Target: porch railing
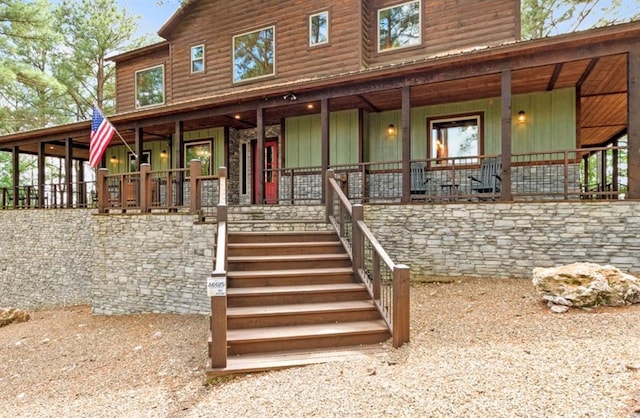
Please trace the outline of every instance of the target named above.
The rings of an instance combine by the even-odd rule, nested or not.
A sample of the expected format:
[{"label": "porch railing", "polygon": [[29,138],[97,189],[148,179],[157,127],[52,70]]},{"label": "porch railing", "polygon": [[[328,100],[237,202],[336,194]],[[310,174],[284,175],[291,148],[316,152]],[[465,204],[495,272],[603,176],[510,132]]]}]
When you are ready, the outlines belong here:
[{"label": "porch railing", "polygon": [[198,215],[201,221],[207,214],[212,215],[219,198],[218,176],[201,176],[201,162],[197,160],[192,160],[188,169],[175,169],[159,171],[151,171],[149,164],[142,164],[139,172],[111,174],[105,169],[98,170],[98,208],[100,213],[134,211],[145,213],[156,210],[169,211],[185,210]]},{"label": "porch railing", "polygon": [[326,210],[327,218],[334,226],[351,257],[355,274],[366,286],[375,305],[381,314],[391,331],[394,347],[398,347],[409,341],[410,336],[409,331],[410,271],[408,266],[394,263],[382,246],[377,240],[364,222],[363,205],[350,203],[342,187],[336,179],[336,173],[332,170],[328,170],[326,181]]},{"label": "porch railing", "polygon": [[209,356],[212,368],[223,368],[227,366],[227,298],[226,294],[227,282],[227,252],[228,236],[227,221],[228,217],[227,198],[227,168],[221,168],[219,172],[219,192],[218,203],[216,207],[217,215],[217,232],[214,270],[207,283],[207,292],[211,302]]},{"label": "porch railing", "polygon": [[0,210],[15,209],[48,209],[71,208],[86,208],[97,207],[97,194],[95,181],[87,181],[83,182],[72,182],[70,192],[67,183],[48,183],[41,186],[35,185],[29,185],[19,186],[15,188],[4,187],[0,188]]}]

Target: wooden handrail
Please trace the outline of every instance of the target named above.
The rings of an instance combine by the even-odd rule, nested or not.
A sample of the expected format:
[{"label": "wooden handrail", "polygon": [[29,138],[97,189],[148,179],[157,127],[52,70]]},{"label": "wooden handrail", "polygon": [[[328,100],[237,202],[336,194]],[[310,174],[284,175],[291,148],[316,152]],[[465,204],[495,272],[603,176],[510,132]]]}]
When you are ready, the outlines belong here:
[{"label": "wooden handrail", "polygon": [[[366,286],[376,307],[387,324],[391,332],[394,347],[398,347],[409,341],[410,336],[409,331],[410,271],[408,266],[400,264],[395,264],[391,258],[364,222],[363,206],[360,204],[352,205],[335,178],[335,172],[329,169],[326,175],[326,194],[325,201],[327,217],[339,234],[339,238],[350,254],[353,264],[355,276],[360,278]],[[391,293],[392,301],[382,296],[382,283],[380,267],[381,261],[391,273],[392,287]],[[372,250],[370,263],[366,263],[372,267],[371,276],[365,271],[365,242],[369,243]],[[351,223],[351,244],[345,237],[345,212],[350,215]],[[337,221],[334,211],[336,197],[339,203],[339,212]]]}]

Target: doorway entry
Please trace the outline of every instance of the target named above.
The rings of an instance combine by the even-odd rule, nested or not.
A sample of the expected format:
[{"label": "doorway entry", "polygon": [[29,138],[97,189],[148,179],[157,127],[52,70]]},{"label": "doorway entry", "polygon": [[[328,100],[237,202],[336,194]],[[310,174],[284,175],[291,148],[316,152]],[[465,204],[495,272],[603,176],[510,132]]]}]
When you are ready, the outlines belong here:
[{"label": "doorway entry", "polygon": [[265,140],[264,151],[264,173],[261,177],[258,173],[257,154],[257,141],[252,141],[252,153],[253,181],[252,201],[254,204],[259,203],[257,194],[258,186],[258,181],[264,180],[264,203],[269,204],[278,204],[278,170],[279,166],[278,161],[278,138],[270,138]]}]

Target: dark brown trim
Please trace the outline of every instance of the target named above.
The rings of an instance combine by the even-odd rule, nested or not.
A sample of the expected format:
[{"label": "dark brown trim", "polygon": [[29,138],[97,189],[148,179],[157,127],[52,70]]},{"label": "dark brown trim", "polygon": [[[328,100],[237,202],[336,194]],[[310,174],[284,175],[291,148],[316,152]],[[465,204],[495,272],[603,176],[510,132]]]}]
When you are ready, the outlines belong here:
[{"label": "dark brown trim", "polygon": [[402,192],[401,203],[409,203],[411,199],[411,174],[410,170],[411,150],[411,92],[410,87],[406,86],[402,88],[402,103],[401,107],[402,123],[402,133],[401,137],[402,143],[402,160],[403,164],[402,169]]},{"label": "dark brown trim", "polygon": [[636,46],[628,55],[628,109],[627,113],[628,123],[628,129],[627,133],[628,137],[628,197],[631,199],[640,199],[640,119],[638,116],[640,113],[640,48]]},{"label": "dark brown trim", "polygon": [[253,174],[256,180],[254,183],[256,186],[256,204],[264,204],[264,157],[265,135],[264,110],[262,107],[257,107],[256,112],[257,127],[256,129],[257,139],[255,156],[256,160],[256,172]]},{"label": "dark brown trim", "polygon": [[563,63],[559,63],[555,65],[554,70],[547,87],[547,91],[552,91],[555,87],[555,85],[563,67]]},{"label": "dark brown trim", "polygon": [[502,123],[501,134],[502,138],[501,149],[502,161],[501,186],[500,200],[505,201],[512,201],[511,182],[511,166],[512,144],[512,93],[511,88],[512,78],[512,74],[511,70],[503,70],[501,80],[501,99],[502,103],[501,112]]},{"label": "dark brown trim", "polygon": [[[450,114],[427,117],[426,120],[426,160],[428,161],[437,159],[431,157],[432,147],[431,128],[430,130],[431,122],[446,119],[457,119],[479,117],[479,142],[478,155],[484,155],[485,143],[485,122],[484,111],[478,110],[480,111],[473,112],[454,114]],[[437,168],[443,168],[446,166],[434,166]],[[473,165],[475,164],[465,164],[465,166]]]},{"label": "dark brown trim", "polygon": [[[330,159],[330,129],[329,125],[330,121],[330,116],[329,101],[326,97],[321,100],[321,164],[322,174],[321,178],[326,178],[326,172],[329,167]],[[325,198],[326,182],[322,181],[322,203],[324,203]]]},{"label": "dark brown trim", "polygon": [[578,81],[576,85],[577,88],[581,88],[582,86],[596,66],[599,60],[599,58],[593,58],[589,63]]},{"label": "dark brown trim", "polygon": [[74,193],[73,186],[73,139],[68,137],[65,143],[65,160],[64,164],[65,168],[65,185],[67,192],[67,208],[73,207],[73,197]]}]

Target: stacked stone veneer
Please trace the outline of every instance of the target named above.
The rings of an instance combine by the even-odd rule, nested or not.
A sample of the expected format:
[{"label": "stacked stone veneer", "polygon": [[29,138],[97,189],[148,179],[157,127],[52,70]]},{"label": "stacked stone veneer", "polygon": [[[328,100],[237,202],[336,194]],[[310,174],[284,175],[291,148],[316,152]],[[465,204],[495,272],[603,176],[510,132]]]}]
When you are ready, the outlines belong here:
[{"label": "stacked stone veneer", "polygon": [[640,202],[618,201],[614,202],[549,202],[410,205],[369,205],[365,207],[365,221],[394,260],[410,265],[413,279],[432,276],[449,276],[530,277],[533,267],[549,267],[581,261],[589,261],[601,264],[612,264],[624,271],[640,272]]},{"label": "stacked stone veneer", "polygon": [[[92,302],[95,313],[114,314],[140,312],[209,313],[209,300],[206,296],[206,278],[211,273],[216,225],[197,223],[195,216],[183,214],[152,214],[98,215],[90,210],[0,211],[0,307],[40,308]],[[457,277],[463,275],[498,277],[530,277],[533,267],[548,267],[582,261],[613,265],[624,271],[640,272],[640,201],[584,201],[580,202],[541,202],[387,205],[365,205],[365,220],[392,258],[411,267],[412,279]],[[230,230],[305,230],[326,228],[323,206],[247,206],[230,208]]]},{"label": "stacked stone veneer", "polygon": [[92,216],[90,210],[12,210],[0,212],[0,307],[38,308],[90,303],[91,299],[92,285],[94,270],[94,236],[92,228]]},{"label": "stacked stone veneer", "polygon": [[215,236],[215,225],[196,223],[193,215],[169,214],[150,214],[123,216],[96,216],[92,218],[95,237],[94,252],[95,263],[93,271],[92,295],[94,313],[111,314],[142,312],[209,313],[210,309],[209,299],[206,295],[206,277],[211,274]]}]

